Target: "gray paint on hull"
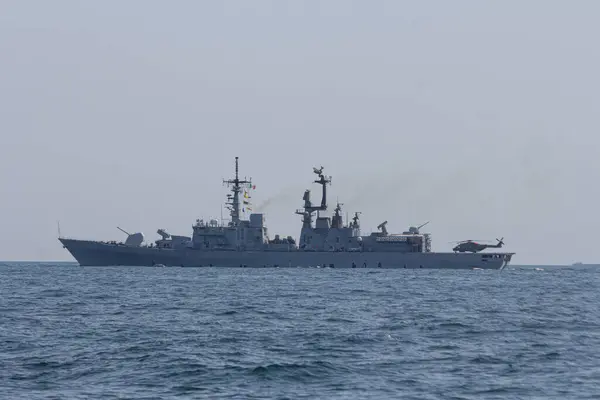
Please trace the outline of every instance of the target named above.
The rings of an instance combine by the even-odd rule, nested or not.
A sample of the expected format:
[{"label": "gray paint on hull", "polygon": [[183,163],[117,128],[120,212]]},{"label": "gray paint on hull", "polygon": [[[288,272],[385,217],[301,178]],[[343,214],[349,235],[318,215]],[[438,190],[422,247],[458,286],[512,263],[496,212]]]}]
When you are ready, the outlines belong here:
[{"label": "gray paint on hull", "polygon": [[513,253],[442,253],[438,252],[422,253],[374,252],[328,252],[280,251],[202,251],[190,249],[163,249],[147,247],[132,247],[121,245],[107,244],[102,242],[60,238],[59,239],[81,266],[110,266],[114,265],[131,266],[152,266],[158,264],[168,266],[201,267],[213,266],[218,267],[301,267],[332,266],[336,268],[365,268],[403,268],[456,269],[502,269],[509,263]]}]

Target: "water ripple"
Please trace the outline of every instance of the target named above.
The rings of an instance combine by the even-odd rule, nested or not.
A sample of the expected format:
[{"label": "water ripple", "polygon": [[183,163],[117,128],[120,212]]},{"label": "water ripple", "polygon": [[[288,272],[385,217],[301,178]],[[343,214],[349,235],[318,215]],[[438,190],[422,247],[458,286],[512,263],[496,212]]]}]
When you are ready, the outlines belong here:
[{"label": "water ripple", "polygon": [[20,265],[3,263],[0,270],[0,398],[149,399],[176,398],[239,399],[371,399],[394,398],[419,399],[495,399],[518,398],[538,399],[593,398],[600,390],[600,311],[600,271],[544,267],[544,271],[517,268],[504,271],[467,271],[291,269],[261,270],[242,269],[86,268],[29,263]]}]

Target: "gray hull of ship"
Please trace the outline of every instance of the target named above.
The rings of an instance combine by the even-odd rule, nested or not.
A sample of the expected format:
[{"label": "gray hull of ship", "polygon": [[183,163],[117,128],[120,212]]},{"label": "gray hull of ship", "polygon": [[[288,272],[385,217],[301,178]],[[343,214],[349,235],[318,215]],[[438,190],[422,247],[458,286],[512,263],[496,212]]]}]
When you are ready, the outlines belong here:
[{"label": "gray hull of ship", "polygon": [[508,265],[513,253],[462,253],[440,252],[418,253],[380,252],[324,252],[282,251],[202,251],[190,249],[161,249],[154,247],[134,247],[91,241],[60,238],[61,242],[81,266],[153,266],[158,265],[184,267],[298,267],[371,268],[400,268],[457,269],[502,269]]}]

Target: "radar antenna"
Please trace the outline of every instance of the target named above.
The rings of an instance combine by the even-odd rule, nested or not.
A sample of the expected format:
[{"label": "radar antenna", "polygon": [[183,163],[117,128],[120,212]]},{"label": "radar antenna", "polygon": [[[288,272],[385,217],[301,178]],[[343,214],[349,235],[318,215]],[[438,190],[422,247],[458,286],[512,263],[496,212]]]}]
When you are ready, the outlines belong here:
[{"label": "radar antenna", "polygon": [[386,227],[386,226],[388,222],[387,220],[376,226],[378,227],[376,228],[381,230],[383,235],[387,235],[388,233]]},{"label": "radar antenna", "polygon": [[332,228],[342,228],[343,226],[343,218],[341,214],[342,208],[343,203],[338,202],[337,200],[336,205],[336,206],[332,220]]},{"label": "radar antenna", "polygon": [[334,209],[336,215],[339,216],[342,209],[341,206],[345,204],[344,203],[340,203],[338,201],[335,209],[335,211]]},{"label": "radar antenna", "polygon": [[362,212],[355,212],[355,216],[352,219],[353,221],[351,225],[355,228],[359,228],[359,214],[362,214]]}]

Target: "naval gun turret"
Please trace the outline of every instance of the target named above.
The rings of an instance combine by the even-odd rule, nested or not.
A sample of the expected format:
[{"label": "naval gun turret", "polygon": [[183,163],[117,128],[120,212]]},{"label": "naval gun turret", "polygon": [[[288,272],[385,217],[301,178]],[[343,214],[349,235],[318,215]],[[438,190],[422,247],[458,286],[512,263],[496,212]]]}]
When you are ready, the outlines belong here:
[{"label": "naval gun turret", "polygon": [[403,234],[408,234],[419,235],[420,233],[420,229],[429,223],[431,221],[427,221],[427,222],[417,227],[411,226],[408,231],[403,232]]},{"label": "naval gun turret", "polygon": [[138,247],[142,244],[144,240],[144,236],[143,233],[139,232],[132,234],[129,233],[119,227],[116,227],[124,233],[128,235],[128,236],[125,242],[125,245],[129,246]]}]

